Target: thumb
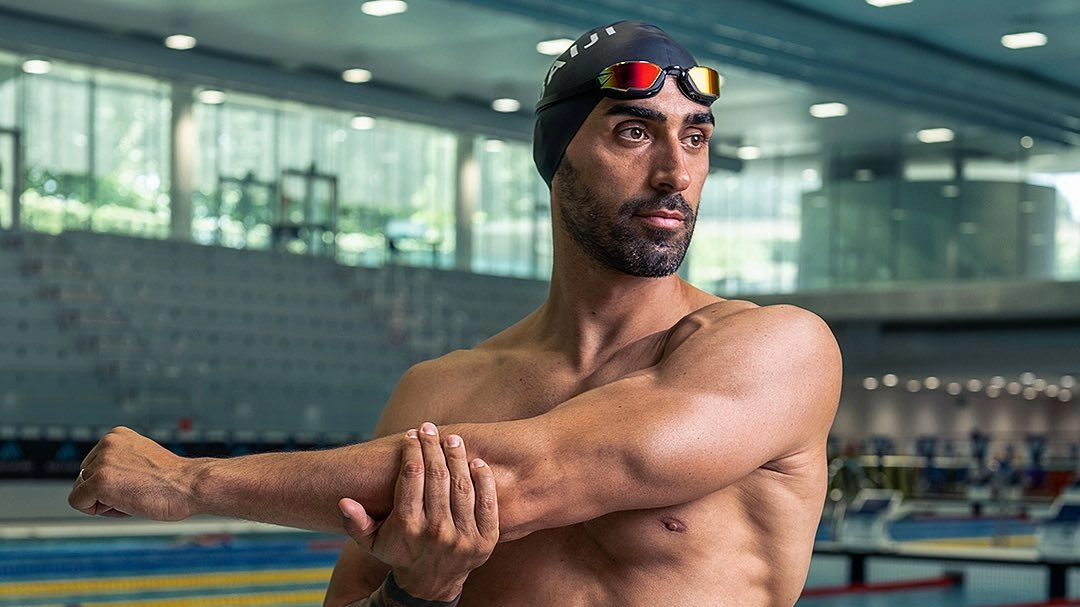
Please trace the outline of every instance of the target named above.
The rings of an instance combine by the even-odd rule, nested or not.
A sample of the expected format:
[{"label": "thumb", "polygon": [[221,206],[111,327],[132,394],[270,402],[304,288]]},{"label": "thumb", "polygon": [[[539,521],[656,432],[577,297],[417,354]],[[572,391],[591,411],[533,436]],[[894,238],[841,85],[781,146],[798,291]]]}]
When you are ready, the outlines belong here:
[{"label": "thumb", "polygon": [[378,526],[374,520],[368,514],[362,505],[356,501],[349,498],[343,498],[337,503],[344,517],[343,524],[345,532],[364,550],[370,551],[374,542],[374,536]]}]

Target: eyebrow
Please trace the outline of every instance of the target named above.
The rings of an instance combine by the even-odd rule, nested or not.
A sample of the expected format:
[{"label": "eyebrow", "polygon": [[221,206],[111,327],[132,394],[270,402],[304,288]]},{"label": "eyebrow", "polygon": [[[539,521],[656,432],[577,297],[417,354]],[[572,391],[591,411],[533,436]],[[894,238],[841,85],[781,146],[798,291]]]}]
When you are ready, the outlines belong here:
[{"label": "eyebrow", "polygon": [[[668,118],[664,113],[649,108],[627,104],[614,104],[607,110],[606,114],[610,116],[617,115],[625,115],[635,117],[646,120],[650,120],[662,123],[666,123]],[[684,124],[715,124],[715,120],[712,112],[701,112],[687,115],[684,119]]]}]

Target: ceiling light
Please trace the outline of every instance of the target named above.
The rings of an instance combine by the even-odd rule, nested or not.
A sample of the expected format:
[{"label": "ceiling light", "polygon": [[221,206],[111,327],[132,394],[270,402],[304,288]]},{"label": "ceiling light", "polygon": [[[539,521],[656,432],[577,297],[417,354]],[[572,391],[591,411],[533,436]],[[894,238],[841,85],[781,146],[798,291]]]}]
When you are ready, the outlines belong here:
[{"label": "ceiling light", "polygon": [[374,117],[363,115],[357,115],[350,119],[350,127],[356,130],[370,130],[375,127],[376,121]]},{"label": "ceiling light", "polygon": [[1033,31],[1003,35],[1001,38],[1001,44],[1007,48],[1012,49],[1019,49],[1037,47],[1043,46],[1047,44],[1047,36],[1041,32]]},{"label": "ceiling light", "polygon": [[559,38],[555,39],[544,40],[536,44],[536,51],[541,54],[551,56],[555,56],[559,55],[569,48],[573,44],[574,40],[566,38]]},{"label": "ceiling light", "polygon": [[223,103],[226,97],[225,93],[222,91],[214,89],[206,89],[199,92],[197,96],[198,100],[202,103],[210,105],[215,105]]},{"label": "ceiling light", "polygon": [[402,0],[370,0],[361,5],[361,11],[366,14],[372,16],[380,17],[403,13],[407,10],[407,3]]},{"label": "ceiling light", "polygon": [[25,61],[22,65],[22,69],[25,73],[38,75],[47,74],[51,69],[51,64],[48,60],[34,59]]},{"label": "ceiling light", "polygon": [[913,0],[866,0],[867,4],[876,7],[881,8],[899,5],[906,4],[913,2]]},{"label": "ceiling light", "polygon": [[352,83],[364,83],[370,81],[372,78],[372,73],[368,70],[360,68],[351,68],[343,71],[341,77],[345,82]]},{"label": "ceiling light", "polygon": [[495,138],[484,139],[483,146],[484,151],[494,153],[502,151],[505,147],[505,143],[503,140]]},{"label": "ceiling light", "polygon": [[192,36],[183,34],[175,34],[167,37],[164,41],[165,46],[174,50],[189,50],[195,47],[197,43],[196,38]]},{"label": "ceiling light", "polygon": [[845,104],[838,102],[830,102],[811,105],[809,109],[811,116],[818,118],[828,118],[845,116],[848,112],[848,108]]},{"label": "ceiling light", "polygon": [[491,107],[494,111],[505,113],[511,113],[516,112],[521,108],[521,104],[518,100],[510,98],[500,98],[493,101],[492,100]]},{"label": "ceiling light", "polygon": [[925,143],[940,143],[953,141],[955,134],[951,129],[945,128],[930,128],[918,131],[916,136],[919,141]]},{"label": "ceiling light", "polygon": [[748,145],[746,146],[737,147],[736,154],[739,159],[746,160],[754,160],[760,158],[762,153],[760,148],[755,146]]},{"label": "ceiling light", "polygon": [[1034,145],[1034,139],[1029,136],[1022,136],[1020,139],[1020,146],[1025,149],[1031,149]]}]

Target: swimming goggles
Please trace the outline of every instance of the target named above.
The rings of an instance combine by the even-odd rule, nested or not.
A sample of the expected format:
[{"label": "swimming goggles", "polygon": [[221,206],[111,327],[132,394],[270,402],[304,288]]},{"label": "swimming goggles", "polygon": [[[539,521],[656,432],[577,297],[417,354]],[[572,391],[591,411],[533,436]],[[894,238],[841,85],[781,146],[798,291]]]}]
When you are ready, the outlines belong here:
[{"label": "swimming goggles", "polygon": [[654,63],[645,61],[627,61],[614,64],[602,70],[596,78],[562,92],[546,96],[537,103],[537,111],[574,96],[594,90],[599,90],[609,97],[620,99],[633,99],[646,98],[659,94],[668,73],[674,75],[680,89],[684,95],[696,102],[710,106],[719,96],[723,79],[716,70],[703,66],[697,66],[686,68],[679,66],[662,67]]}]

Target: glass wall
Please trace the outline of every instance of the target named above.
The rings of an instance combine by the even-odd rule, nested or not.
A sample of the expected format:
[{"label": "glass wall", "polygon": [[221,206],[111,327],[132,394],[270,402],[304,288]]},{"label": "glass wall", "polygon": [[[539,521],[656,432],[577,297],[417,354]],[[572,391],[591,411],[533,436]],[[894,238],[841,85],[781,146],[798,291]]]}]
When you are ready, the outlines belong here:
[{"label": "glass wall", "polygon": [[523,277],[548,277],[551,265],[551,231],[548,189],[535,169],[530,145],[518,142],[508,142],[498,139],[476,138],[474,142],[480,175],[478,206],[473,218],[472,268],[474,272]]},{"label": "glass wall", "polygon": [[[1080,159],[1075,149],[1029,154],[1030,145],[1015,140],[986,154],[957,157],[958,147],[897,145],[897,155],[866,170],[856,168],[874,158],[826,144],[815,153],[748,160],[740,172],[715,171],[705,186],[695,239],[682,272],[694,284],[720,294],[767,293],[932,281],[1021,280],[1080,280]],[[471,232],[466,258],[474,272],[547,279],[551,261],[548,191],[532,165],[530,145],[229,91],[223,104],[194,103],[197,140],[191,236],[201,244],[254,249],[279,248],[301,254],[334,255],[341,263],[373,266],[390,263],[454,268],[459,230]],[[0,228],[13,223],[14,132],[22,134],[21,227],[46,232],[80,228],[164,239],[169,229],[170,84],[149,78],[54,61],[46,73],[26,73],[21,57],[0,54]],[[456,217],[460,172],[469,161],[476,166],[478,189],[470,217]]]},{"label": "glass wall", "polygon": [[452,133],[396,121],[353,116],[347,113],[231,93],[222,105],[195,104],[194,116],[199,127],[198,180],[194,204],[193,238],[199,243],[262,249],[279,247],[299,254],[333,250],[340,262],[356,265],[377,265],[390,261],[420,265],[449,266],[454,251],[455,139]]},{"label": "glass wall", "polygon": [[[55,233],[67,229],[87,229],[151,237],[163,237],[167,232],[169,214],[167,193],[168,145],[168,86],[150,79],[131,75],[94,71],[78,66],[53,63],[44,74],[20,72],[4,82],[1,96],[15,98],[10,127],[21,131],[26,171],[21,203],[21,226],[26,229]],[[14,65],[4,66],[14,72]]]}]

